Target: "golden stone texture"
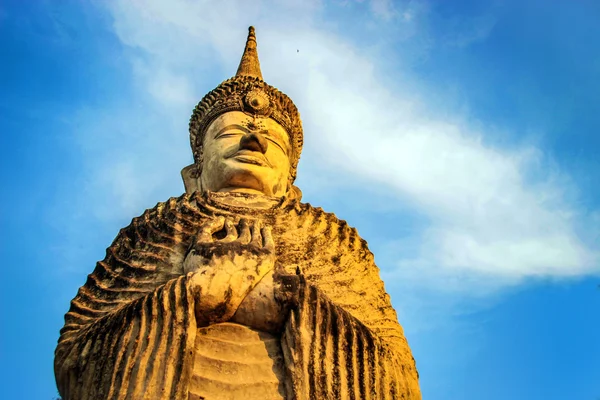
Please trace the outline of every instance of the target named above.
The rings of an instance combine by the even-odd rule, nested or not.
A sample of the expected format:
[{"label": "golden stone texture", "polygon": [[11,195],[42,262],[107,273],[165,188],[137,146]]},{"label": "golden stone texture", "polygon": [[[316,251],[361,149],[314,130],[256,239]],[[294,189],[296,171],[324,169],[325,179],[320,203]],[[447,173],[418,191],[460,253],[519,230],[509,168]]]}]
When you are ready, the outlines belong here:
[{"label": "golden stone texture", "polygon": [[302,130],[298,111],[287,96],[262,81],[254,31],[252,27],[237,74],[206,95],[194,111],[190,124],[190,136],[195,162],[182,171],[187,194],[158,204],[132,220],[130,225],[121,231],[71,303],[55,354],[55,373],[59,391],[64,400],[103,399],[298,399],[421,399],[415,363],[366,242],[345,221],[301,201],[301,191],[293,185],[302,144]]}]

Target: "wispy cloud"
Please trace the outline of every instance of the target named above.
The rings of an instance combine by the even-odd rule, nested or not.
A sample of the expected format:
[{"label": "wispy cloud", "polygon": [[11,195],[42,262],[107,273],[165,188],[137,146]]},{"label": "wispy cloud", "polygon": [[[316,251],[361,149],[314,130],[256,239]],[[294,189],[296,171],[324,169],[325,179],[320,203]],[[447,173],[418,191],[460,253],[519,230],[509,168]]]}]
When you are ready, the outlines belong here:
[{"label": "wispy cloud", "polygon": [[[146,106],[154,111],[144,122],[145,151],[141,157],[113,162],[91,181],[109,192],[124,215],[141,206],[150,184],[155,194],[175,187],[172,174],[190,159],[184,140],[187,119],[194,102],[220,82],[211,77],[228,78],[236,69],[248,25],[256,25],[264,76],[269,83],[280,87],[293,98],[302,112],[307,146],[304,157],[303,182],[322,181],[324,172],[330,180],[365,188],[383,188],[424,216],[430,221],[405,244],[391,237],[389,248],[396,268],[385,273],[424,282],[438,281],[458,289],[481,287],[482,277],[495,286],[514,283],[529,277],[559,277],[574,276],[598,271],[598,252],[580,238],[593,228],[585,221],[589,216],[568,201],[569,178],[553,167],[540,148],[526,144],[509,149],[487,145],[485,123],[426,99],[437,96],[434,90],[419,82],[410,69],[399,71],[393,82],[386,81],[379,72],[383,66],[368,52],[325,27],[320,2],[288,2],[284,5],[266,0],[253,2],[161,1],[155,0],[142,3],[123,1],[106,3],[114,19],[114,30],[123,44],[131,49],[132,71],[141,94],[148,96]],[[427,16],[384,2],[372,2],[373,18],[396,16],[409,21]],[[473,36],[454,40],[459,46],[483,39],[493,24],[493,18],[474,25]],[[411,256],[392,250],[411,246]],[[125,141],[140,133],[124,129]],[[109,154],[99,155],[97,162],[107,161]],[[174,143],[169,152],[160,143]],[[400,49],[391,57],[403,57]]]}]

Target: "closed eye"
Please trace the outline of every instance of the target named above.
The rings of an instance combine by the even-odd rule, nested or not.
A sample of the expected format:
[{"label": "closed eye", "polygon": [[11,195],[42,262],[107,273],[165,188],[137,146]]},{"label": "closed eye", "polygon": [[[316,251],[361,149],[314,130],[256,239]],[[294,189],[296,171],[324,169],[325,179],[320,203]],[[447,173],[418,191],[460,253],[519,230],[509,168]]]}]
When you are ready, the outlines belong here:
[{"label": "closed eye", "polygon": [[274,144],[278,147],[286,154],[288,154],[288,151],[277,141],[269,137],[267,137],[267,141],[268,140]]},{"label": "closed eye", "polygon": [[284,154],[288,155],[289,157],[290,151],[286,146],[282,145],[280,140],[276,140],[278,139],[278,137],[273,135],[269,132],[267,131],[263,131],[265,132],[262,132],[264,137],[269,141],[274,144],[282,150]]},{"label": "closed eye", "polygon": [[240,136],[244,135],[244,133],[240,131],[226,131],[216,136],[216,139],[220,139],[223,138]]}]

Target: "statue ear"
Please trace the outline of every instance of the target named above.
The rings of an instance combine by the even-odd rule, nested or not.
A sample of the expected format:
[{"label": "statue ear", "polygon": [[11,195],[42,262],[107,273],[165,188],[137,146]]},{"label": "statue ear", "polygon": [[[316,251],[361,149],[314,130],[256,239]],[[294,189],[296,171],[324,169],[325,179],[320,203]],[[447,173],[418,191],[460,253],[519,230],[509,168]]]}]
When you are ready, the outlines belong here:
[{"label": "statue ear", "polygon": [[302,197],[302,193],[300,189],[297,186],[293,185],[292,185],[290,189],[289,191],[288,189],[287,198],[290,200],[294,200],[301,201]]},{"label": "statue ear", "polygon": [[196,191],[199,191],[198,182],[197,178],[199,174],[198,173],[197,164],[192,164],[187,166],[181,170],[181,175],[183,180],[186,193],[190,194]]}]

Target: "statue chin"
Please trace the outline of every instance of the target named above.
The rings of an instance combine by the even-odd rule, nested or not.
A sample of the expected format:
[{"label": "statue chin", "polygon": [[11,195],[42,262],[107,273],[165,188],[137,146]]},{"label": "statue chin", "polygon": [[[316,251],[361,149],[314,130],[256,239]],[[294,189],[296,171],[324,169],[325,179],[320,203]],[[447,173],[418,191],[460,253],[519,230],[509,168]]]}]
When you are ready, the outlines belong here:
[{"label": "statue chin", "polygon": [[[286,184],[278,183],[270,185],[264,183],[264,177],[257,177],[255,171],[244,171],[239,173],[238,176],[234,176],[222,180],[227,182],[219,187],[211,188],[205,188],[201,183],[201,179],[197,177],[198,173],[196,164],[192,164],[182,169],[181,174],[186,192],[190,194],[197,191],[202,193],[207,191],[214,192],[246,193],[256,195],[262,195],[272,197],[279,197],[286,196],[286,190],[280,189]],[[296,199],[301,197],[300,189],[293,187],[293,193],[288,193],[292,190],[287,190],[287,197]]]},{"label": "statue chin", "polygon": [[[206,179],[201,178],[203,189],[207,189],[214,192],[232,192],[256,194],[260,194],[271,197],[281,197],[285,195],[286,191],[286,181],[287,176],[278,176],[277,172],[267,167],[263,167],[250,164],[236,162],[232,165],[228,165],[223,171],[219,171],[211,176],[207,176]],[[212,182],[206,186],[205,182]]]}]

